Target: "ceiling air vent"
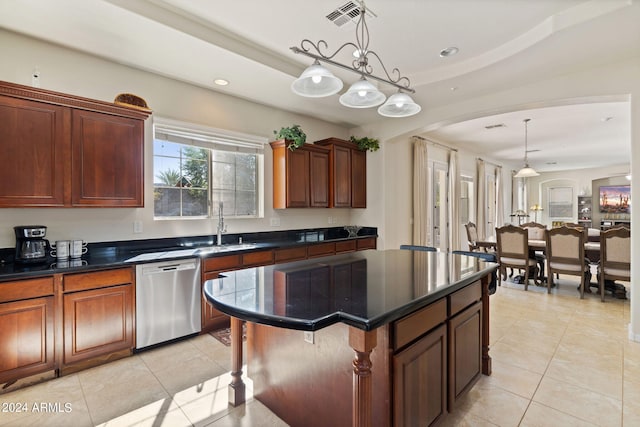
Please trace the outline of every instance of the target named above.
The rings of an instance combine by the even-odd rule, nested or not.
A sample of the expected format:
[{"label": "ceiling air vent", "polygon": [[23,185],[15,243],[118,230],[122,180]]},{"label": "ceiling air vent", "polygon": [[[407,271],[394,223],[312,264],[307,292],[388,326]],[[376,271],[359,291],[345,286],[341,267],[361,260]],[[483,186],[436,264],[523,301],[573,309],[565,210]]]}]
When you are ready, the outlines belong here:
[{"label": "ceiling air vent", "polygon": [[[352,23],[355,24],[357,23],[360,13],[360,6],[357,2],[349,1],[343,5],[338,7],[330,13],[326,15],[326,18],[337,26],[342,27],[346,24]],[[367,8],[366,11],[366,18],[373,18],[377,16],[371,10]]]},{"label": "ceiling air vent", "polygon": [[489,130],[497,128],[505,127],[507,126],[503,123],[499,124],[497,124],[485,126],[485,129]]}]

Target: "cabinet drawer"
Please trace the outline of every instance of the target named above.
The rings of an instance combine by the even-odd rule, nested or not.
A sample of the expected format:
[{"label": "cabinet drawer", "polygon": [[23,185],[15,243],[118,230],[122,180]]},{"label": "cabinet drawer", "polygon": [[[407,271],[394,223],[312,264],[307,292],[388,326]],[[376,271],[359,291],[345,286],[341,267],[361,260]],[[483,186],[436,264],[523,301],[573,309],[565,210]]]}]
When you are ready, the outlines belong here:
[{"label": "cabinet drawer", "polygon": [[116,285],[128,284],[134,282],[134,274],[132,268],[126,268],[124,269],[120,269],[64,275],[63,292],[71,292],[75,291],[106,287]]},{"label": "cabinet drawer", "polygon": [[399,349],[432,329],[446,320],[446,300],[443,298],[416,312],[394,323],[393,332],[394,330],[394,337],[393,341],[395,350]]},{"label": "cabinet drawer", "polygon": [[377,238],[374,237],[370,238],[365,238],[356,240],[357,244],[357,248],[358,250],[371,249],[376,249],[376,239]]},{"label": "cabinet drawer", "polygon": [[336,248],[335,243],[321,243],[319,244],[315,244],[307,246],[307,254],[309,258],[334,254],[336,252]]},{"label": "cabinet drawer", "polygon": [[304,246],[298,247],[283,249],[275,249],[275,261],[276,263],[280,262],[284,262],[298,260],[307,259],[307,248]]},{"label": "cabinet drawer", "polygon": [[43,277],[43,278],[15,281],[0,283],[0,303],[27,299],[45,296],[53,295],[54,291],[53,281],[53,277]]},{"label": "cabinet drawer", "polygon": [[261,251],[242,254],[242,267],[259,266],[273,264],[274,255],[272,250],[265,251]]},{"label": "cabinet drawer", "polygon": [[203,260],[203,272],[216,271],[233,269],[240,268],[242,264],[241,254],[239,254],[224,256],[207,258]]},{"label": "cabinet drawer", "polygon": [[347,241],[343,241],[337,242],[335,243],[336,253],[350,252],[355,251],[357,246],[355,240],[345,240]]},{"label": "cabinet drawer", "polygon": [[472,284],[452,294],[448,297],[449,303],[449,317],[453,316],[471,304],[481,299],[481,285],[480,281],[477,281]]}]

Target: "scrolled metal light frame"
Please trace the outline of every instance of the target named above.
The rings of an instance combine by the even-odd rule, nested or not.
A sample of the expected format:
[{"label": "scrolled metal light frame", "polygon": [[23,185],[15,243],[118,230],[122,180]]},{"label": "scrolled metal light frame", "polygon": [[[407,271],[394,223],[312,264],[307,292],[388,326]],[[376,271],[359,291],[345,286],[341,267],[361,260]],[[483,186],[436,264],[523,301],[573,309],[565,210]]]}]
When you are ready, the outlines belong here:
[{"label": "scrolled metal light frame", "polygon": [[[379,55],[374,51],[368,49],[370,38],[368,27],[366,23],[366,8],[362,4],[359,9],[359,14],[360,18],[356,26],[356,43],[350,42],[345,43],[332,53],[327,55],[322,51],[328,49],[328,43],[322,39],[315,43],[308,39],[302,40],[299,47],[294,46],[290,48],[295,54],[301,54],[322,62],[359,74],[364,77],[372,79],[395,87],[404,92],[415,93],[415,90],[411,86],[410,80],[407,76],[402,76],[398,68],[393,68],[390,74]],[[360,55],[353,60],[351,66],[343,64],[332,59],[347,47],[353,47]],[[374,69],[369,62],[369,55],[376,58],[386,76],[386,78],[373,74]]]}]

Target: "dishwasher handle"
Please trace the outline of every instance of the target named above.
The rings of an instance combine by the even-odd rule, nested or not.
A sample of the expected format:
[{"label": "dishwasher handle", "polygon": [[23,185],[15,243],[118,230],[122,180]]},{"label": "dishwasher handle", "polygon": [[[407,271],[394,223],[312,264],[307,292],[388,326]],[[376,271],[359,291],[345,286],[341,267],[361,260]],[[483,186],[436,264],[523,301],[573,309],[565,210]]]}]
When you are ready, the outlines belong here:
[{"label": "dishwasher handle", "polygon": [[198,265],[197,264],[198,260],[192,260],[170,263],[159,263],[145,264],[141,265],[142,273],[143,275],[158,274],[169,272],[184,271],[189,270],[193,270],[197,269]]}]

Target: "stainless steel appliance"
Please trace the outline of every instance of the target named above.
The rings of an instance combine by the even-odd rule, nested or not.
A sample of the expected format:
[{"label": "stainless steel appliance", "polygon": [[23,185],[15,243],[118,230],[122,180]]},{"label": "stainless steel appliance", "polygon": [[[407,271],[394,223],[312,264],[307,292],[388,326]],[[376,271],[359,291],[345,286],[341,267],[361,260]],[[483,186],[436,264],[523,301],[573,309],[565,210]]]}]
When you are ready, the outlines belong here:
[{"label": "stainless steel appliance", "polygon": [[32,263],[45,262],[47,259],[47,252],[49,248],[49,241],[43,238],[46,236],[46,226],[38,225],[31,225],[29,226],[15,226],[14,229],[16,238],[15,257],[15,262],[20,263]]},{"label": "stainless steel appliance", "polygon": [[139,349],[199,332],[201,328],[201,302],[200,261],[197,257],[179,260],[140,264],[136,266],[136,348]]}]

